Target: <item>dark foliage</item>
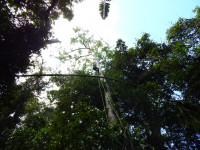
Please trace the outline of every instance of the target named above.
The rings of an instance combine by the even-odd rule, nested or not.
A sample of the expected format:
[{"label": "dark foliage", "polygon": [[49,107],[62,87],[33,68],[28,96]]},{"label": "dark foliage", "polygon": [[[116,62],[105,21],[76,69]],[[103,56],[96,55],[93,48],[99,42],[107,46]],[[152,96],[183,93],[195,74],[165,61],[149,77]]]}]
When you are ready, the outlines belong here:
[{"label": "dark foliage", "polygon": [[[73,2],[78,2],[80,1],[60,0],[62,1],[56,0],[49,1],[41,0],[9,0],[7,1],[0,1],[0,66],[1,71],[0,76],[0,115],[1,137],[4,137],[5,133],[5,128],[10,128],[14,127],[17,122],[19,116],[23,109],[24,103],[26,100],[26,98],[22,98],[24,100],[16,99],[16,94],[19,90],[15,83],[15,75],[20,72],[25,73],[28,66],[31,65],[30,58],[34,53],[40,53],[40,49],[44,47],[50,35],[51,24],[53,20],[59,17],[59,14],[63,13],[64,17],[71,21],[73,15],[71,7]],[[9,116],[14,113],[16,119],[8,121]],[[4,144],[3,141],[5,140],[1,140],[2,144]],[[1,145],[0,147],[2,148],[5,146]],[[24,95],[26,97],[29,95]]]}]

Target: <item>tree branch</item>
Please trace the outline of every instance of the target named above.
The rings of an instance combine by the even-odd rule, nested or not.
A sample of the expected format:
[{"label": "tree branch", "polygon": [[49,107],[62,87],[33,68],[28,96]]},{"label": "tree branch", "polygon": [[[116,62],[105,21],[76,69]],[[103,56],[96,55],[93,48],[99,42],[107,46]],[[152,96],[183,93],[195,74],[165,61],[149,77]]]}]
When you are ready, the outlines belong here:
[{"label": "tree branch", "polygon": [[87,54],[89,55],[79,56],[78,58],[74,58],[76,59],[76,61],[81,58],[84,57],[91,56],[91,54]]},{"label": "tree branch", "polygon": [[53,0],[51,4],[48,8],[45,13],[44,19],[48,21],[49,19],[50,12],[51,12],[56,5],[59,0]]},{"label": "tree branch", "polygon": [[79,49],[74,49],[67,53],[68,54],[69,54],[75,51],[80,50],[88,49],[89,50],[88,48],[77,48]]}]

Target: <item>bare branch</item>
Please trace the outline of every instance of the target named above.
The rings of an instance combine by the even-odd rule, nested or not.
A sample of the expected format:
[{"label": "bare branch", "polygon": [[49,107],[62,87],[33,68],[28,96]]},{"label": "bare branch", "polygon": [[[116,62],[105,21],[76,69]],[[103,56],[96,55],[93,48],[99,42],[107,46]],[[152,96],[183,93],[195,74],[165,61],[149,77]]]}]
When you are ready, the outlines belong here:
[{"label": "bare branch", "polygon": [[77,48],[79,49],[74,49],[67,53],[69,54],[78,50],[82,50],[86,49],[90,50],[87,48]]},{"label": "bare branch", "polygon": [[[86,48],[90,50],[90,47],[88,48],[83,40],[83,44],[85,47]],[[89,46],[89,45],[88,44],[88,46]]]},{"label": "bare branch", "polygon": [[76,61],[81,58],[91,56],[91,54],[87,54],[89,55],[80,56],[77,58],[76,59],[75,57]]}]

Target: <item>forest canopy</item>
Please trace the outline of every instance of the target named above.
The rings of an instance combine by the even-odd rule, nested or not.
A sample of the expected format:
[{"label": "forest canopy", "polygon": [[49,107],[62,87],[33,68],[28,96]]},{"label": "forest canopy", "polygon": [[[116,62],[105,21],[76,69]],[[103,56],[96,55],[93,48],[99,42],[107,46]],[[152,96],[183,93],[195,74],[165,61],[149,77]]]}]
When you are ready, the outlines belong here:
[{"label": "forest canopy", "polygon": [[[147,149],[163,150],[168,149],[200,149],[200,106],[199,102],[200,94],[200,46],[199,42],[200,36],[200,7],[195,8],[196,17],[187,19],[180,18],[167,32],[167,43],[158,43],[152,40],[149,34],[145,33],[137,41],[136,45],[129,49],[124,40],[120,38],[116,43],[115,48],[111,48],[108,43],[102,40],[97,40],[86,31],[80,28],[74,28],[75,36],[71,40],[74,49],[60,53],[60,61],[65,62],[68,60],[73,60],[72,67],[78,65],[79,70],[72,68],[70,73],[76,76],[54,76],[46,80],[41,76],[32,76],[27,78],[25,82],[16,83],[16,73],[26,73],[27,69],[30,65],[37,65],[30,61],[33,53],[40,54],[41,48],[45,48],[47,42],[51,36],[50,30],[53,21],[58,18],[61,13],[69,20],[73,19],[72,5],[81,1],[56,0],[48,1],[40,0],[36,1],[30,0],[10,0],[0,2],[0,34],[1,38],[0,43],[1,48],[0,57],[1,74],[0,79],[0,142],[0,149],[68,149],[72,150],[77,149],[97,149],[130,150],[134,149],[138,150]],[[105,1],[100,4],[100,13],[103,19],[107,18],[109,10],[109,1]],[[41,75],[43,66],[34,75]],[[46,96],[41,103],[40,96],[45,93]],[[55,85],[57,88],[47,88],[51,84]]]}]

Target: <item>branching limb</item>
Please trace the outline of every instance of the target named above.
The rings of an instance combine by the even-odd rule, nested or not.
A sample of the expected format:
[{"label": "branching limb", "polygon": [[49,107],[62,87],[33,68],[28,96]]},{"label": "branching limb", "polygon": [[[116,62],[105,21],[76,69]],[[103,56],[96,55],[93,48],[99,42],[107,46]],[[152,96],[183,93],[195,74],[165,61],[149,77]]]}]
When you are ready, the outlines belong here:
[{"label": "branching limb", "polygon": [[91,54],[86,55],[80,56],[78,58],[74,58],[76,59],[76,61],[80,59],[81,58],[91,56]]},{"label": "branching limb", "polygon": [[88,48],[77,48],[79,49],[74,49],[67,53],[68,54],[72,53],[79,50],[85,50],[83,49],[87,50],[86,49],[88,50]]}]

